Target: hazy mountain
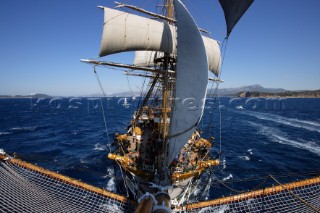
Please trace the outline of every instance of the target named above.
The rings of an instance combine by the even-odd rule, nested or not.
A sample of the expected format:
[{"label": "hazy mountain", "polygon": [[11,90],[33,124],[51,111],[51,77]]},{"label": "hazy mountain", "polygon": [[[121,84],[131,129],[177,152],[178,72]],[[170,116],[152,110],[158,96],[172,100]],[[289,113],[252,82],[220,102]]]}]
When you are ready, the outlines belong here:
[{"label": "hazy mountain", "polygon": [[[245,86],[233,88],[220,88],[219,91],[219,96],[236,96],[240,93],[251,92],[270,93],[274,93],[279,94],[277,93],[294,92],[308,92],[308,90],[293,91],[282,89],[284,88],[265,88],[258,84],[253,85]],[[0,95],[0,98],[50,98],[55,96],[50,96],[45,94],[35,93],[36,94],[24,95]],[[114,93],[107,93],[106,96],[109,97],[140,97],[141,93],[137,91],[132,92],[128,91],[124,92]],[[95,94],[79,96],[77,97],[102,97],[104,96],[100,93],[101,94]],[[216,94],[214,90],[210,92],[210,89],[208,89],[208,96],[212,96]],[[141,95],[144,97],[145,93]]]},{"label": "hazy mountain", "polygon": [[[265,88],[258,84],[255,85],[245,86],[233,88],[220,88],[219,91],[219,96],[233,96],[241,92],[260,92],[273,93],[277,93],[286,92],[287,90],[280,88]],[[213,94],[213,92],[210,93]],[[208,93],[209,95],[209,90]]]}]

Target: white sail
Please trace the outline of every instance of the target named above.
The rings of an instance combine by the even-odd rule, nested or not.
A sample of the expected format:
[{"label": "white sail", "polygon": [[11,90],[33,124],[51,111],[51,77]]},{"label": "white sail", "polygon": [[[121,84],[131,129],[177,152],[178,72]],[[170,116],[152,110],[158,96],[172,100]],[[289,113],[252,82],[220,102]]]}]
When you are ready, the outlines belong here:
[{"label": "white sail", "polygon": [[195,22],[183,4],[179,0],[175,0],[175,5],[177,22],[178,36],[178,52],[175,87],[175,99],[170,123],[169,150],[168,163],[171,163],[184,146],[191,136],[201,118],[204,106],[204,102],[206,95],[206,90],[208,82],[208,64],[203,40]]},{"label": "white sail", "polygon": [[221,65],[221,56],[220,47],[218,41],[215,40],[204,36],[202,36],[208,60],[209,70],[213,72],[216,76],[219,76]]},{"label": "white sail", "polygon": [[153,67],[157,64],[154,63],[154,59],[157,57],[163,57],[164,55],[164,53],[163,52],[149,51],[135,51],[135,55],[133,64],[136,66],[145,67]]},{"label": "white sail", "polygon": [[140,16],[104,7],[104,26],[101,44],[100,53],[99,55],[102,56],[126,51],[145,50],[149,50],[160,51],[168,53],[174,53],[173,48],[175,45],[175,31],[176,33],[175,27],[167,24]]},{"label": "white sail", "polygon": [[[177,51],[176,44],[176,34],[177,34],[175,26],[169,25],[165,23],[150,19],[140,16],[121,11],[104,7],[104,25],[100,51],[100,56],[105,56],[111,54],[128,51],[137,51],[142,50],[146,51],[146,56],[135,59],[135,63],[143,64],[140,66],[149,65],[149,60],[152,53],[147,53],[150,51],[158,51],[176,55]],[[209,68],[217,77],[220,70],[220,64],[221,58],[219,45],[217,41],[202,35],[209,63]],[[147,59],[147,61],[142,61],[139,59]]]}]

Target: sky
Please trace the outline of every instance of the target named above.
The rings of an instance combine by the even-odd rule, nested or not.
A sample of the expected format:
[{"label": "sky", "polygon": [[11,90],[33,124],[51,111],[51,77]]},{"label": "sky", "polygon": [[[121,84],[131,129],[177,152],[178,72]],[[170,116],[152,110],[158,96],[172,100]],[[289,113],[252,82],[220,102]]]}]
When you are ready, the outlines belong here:
[{"label": "sky", "polygon": [[[0,95],[25,95],[33,93],[43,93],[51,95],[72,96],[96,94],[101,92],[91,66],[80,62],[84,58],[97,58],[99,53],[103,22],[103,12],[95,6],[101,5],[114,7],[113,1],[101,0],[0,0]],[[220,87],[224,88],[237,87],[248,85],[259,84],[268,88],[282,88],[290,90],[320,89],[320,0],[255,0],[252,5],[233,30],[229,39],[224,59],[221,78],[225,81]],[[222,42],[225,37],[226,31],[223,12],[219,5],[217,0],[184,0],[185,4],[195,19],[199,27],[204,28],[211,32],[212,37]],[[98,72],[106,93],[113,93],[129,91],[131,86],[132,90],[138,91],[143,79],[136,77],[129,77],[130,87],[126,76],[119,70],[99,68]],[[153,12],[157,12],[156,4],[161,4],[161,0],[123,0],[122,2],[137,5]],[[98,59],[103,60],[132,64],[133,53],[122,53]]]}]

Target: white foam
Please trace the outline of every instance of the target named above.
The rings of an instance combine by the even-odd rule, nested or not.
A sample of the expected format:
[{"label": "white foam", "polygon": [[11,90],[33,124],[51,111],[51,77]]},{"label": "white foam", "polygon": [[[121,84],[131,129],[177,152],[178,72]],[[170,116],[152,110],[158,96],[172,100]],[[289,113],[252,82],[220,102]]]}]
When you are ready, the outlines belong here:
[{"label": "white foam", "polygon": [[250,157],[248,156],[239,156],[239,158],[243,160],[248,161],[250,160]]},{"label": "white foam", "polygon": [[248,151],[250,155],[253,155],[252,149],[248,149],[250,150],[246,150]]},{"label": "white foam", "polygon": [[255,117],[262,120],[266,120],[290,126],[297,128],[300,128],[305,129],[311,131],[320,132],[320,123],[319,123],[315,121],[302,120],[291,118],[284,117],[282,116],[269,113],[264,113],[248,111],[236,111],[237,113],[244,114]]},{"label": "white foam", "polygon": [[207,200],[209,199],[208,194],[209,196],[209,191],[211,187],[212,183],[212,179],[211,176],[210,176],[206,185],[205,184],[205,188],[202,192],[201,195],[206,198],[204,199]]},{"label": "white foam", "polygon": [[99,144],[101,143],[96,143],[98,144],[95,144],[95,148],[92,150],[96,150],[103,151],[107,149],[107,147],[103,145]]},{"label": "white foam", "polygon": [[85,160],[84,159],[82,156],[80,159],[80,161],[82,164],[86,164],[89,163]]},{"label": "white foam", "polygon": [[3,135],[9,135],[13,133],[11,132],[0,132],[0,136]]},{"label": "white foam", "polygon": [[223,158],[220,165],[222,166],[221,172],[222,171],[225,169],[226,169],[226,160],[224,156]]},{"label": "white foam", "polygon": [[37,126],[32,126],[30,127],[16,127],[9,129],[12,131],[34,131],[39,127]]},{"label": "white foam", "polygon": [[248,122],[249,124],[258,128],[259,129],[258,133],[266,136],[271,141],[292,146],[293,147],[309,151],[315,154],[320,156],[320,145],[312,141],[306,141],[302,139],[297,138],[299,139],[294,140],[290,139],[287,134],[283,132],[278,129],[272,127],[268,127],[263,125],[251,122]]},{"label": "white foam", "polygon": [[114,169],[113,168],[109,168],[107,169],[109,176],[113,176],[114,174]]},{"label": "white foam", "polygon": [[116,185],[114,179],[114,177],[113,177],[108,181],[106,189],[109,191],[114,192],[116,192]]},{"label": "white foam", "polygon": [[105,179],[109,178],[114,177],[114,169],[113,168],[109,168],[107,169],[108,173],[105,175],[101,176],[101,178]]},{"label": "white foam", "polygon": [[229,176],[226,177],[221,180],[224,181],[234,178],[233,177],[233,176],[230,172]]}]

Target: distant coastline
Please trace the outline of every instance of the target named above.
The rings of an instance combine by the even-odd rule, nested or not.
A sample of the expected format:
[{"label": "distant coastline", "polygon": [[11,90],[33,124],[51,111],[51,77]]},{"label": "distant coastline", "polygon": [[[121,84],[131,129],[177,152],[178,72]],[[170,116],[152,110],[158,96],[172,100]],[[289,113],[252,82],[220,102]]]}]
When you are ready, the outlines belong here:
[{"label": "distant coastline", "polygon": [[[241,97],[248,98],[252,97],[267,98],[320,98],[320,90],[314,90],[292,91],[281,88],[266,88],[258,84],[255,85],[245,86],[234,88],[219,88],[218,91],[214,90],[208,89],[207,93],[207,97],[212,97],[217,95],[221,97]],[[45,94],[39,93],[33,93],[28,95],[0,95],[1,100],[2,99],[29,98],[54,98],[61,97],[59,98],[68,97],[80,97],[78,98],[87,97],[102,97],[101,94],[96,94],[77,96],[53,96]],[[126,91],[128,92],[121,92],[117,93],[107,94],[107,97],[142,97],[146,95],[139,92]]]},{"label": "distant coastline", "polygon": [[236,95],[236,97],[251,98],[255,97],[264,98],[320,98],[320,90],[316,90],[314,91],[298,91],[300,92],[294,91],[289,91],[277,93],[263,92],[259,92],[251,91],[241,92]]},{"label": "distant coastline", "polygon": [[0,98],[4,99],[8,99],[23,98],[50,98],[54,97],[49,95],[43,94],[33,94],[29,95],[0,95]]}]

